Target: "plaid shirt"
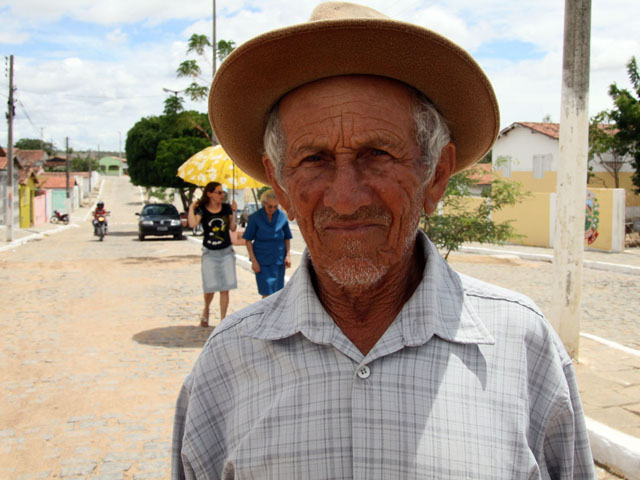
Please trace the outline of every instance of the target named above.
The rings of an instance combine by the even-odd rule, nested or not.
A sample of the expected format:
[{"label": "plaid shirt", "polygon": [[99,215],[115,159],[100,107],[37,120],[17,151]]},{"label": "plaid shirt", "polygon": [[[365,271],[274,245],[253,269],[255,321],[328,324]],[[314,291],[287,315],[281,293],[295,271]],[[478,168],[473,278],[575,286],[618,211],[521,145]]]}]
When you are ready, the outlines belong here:
[{"label": "plaid shirt", "polygon": [[572,364],[561,343],[537,307],[525,296],[454,273],[423,233],[418,235],[428,260],[421,283],[387,331],[365,357],[331,320],[316,296],[309,276],[310,260],[308,255],[282,291],[228,317],[214,330],[180,392],[174,425],[172,479],[481,479],[596,478]]}]

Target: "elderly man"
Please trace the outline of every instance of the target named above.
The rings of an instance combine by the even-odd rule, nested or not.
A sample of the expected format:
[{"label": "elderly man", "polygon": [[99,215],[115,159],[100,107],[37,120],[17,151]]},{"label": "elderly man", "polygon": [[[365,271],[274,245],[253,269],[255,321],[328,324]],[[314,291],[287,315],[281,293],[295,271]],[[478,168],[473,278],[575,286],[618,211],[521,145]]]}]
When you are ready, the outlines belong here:
[{"label": "elderly man", "polygon": [[210,119],[220,142],[243,170],[270,184],[291,219],[296,219],[308,247],[299,269],[282,291],[225,319],[209,338],[178,399],[174,431],[173,478],[395,479],[476,479],[593,478],[593,465],[571,360],[538,308],[526,297],[454,273],[418,226],[421,212],[433,212],[452,174],[474,163],[491,147],[498,130],[498,107],[489,81],[469,55],[448,40],[422,27],[394,21],[369,8],[343,3],[318,5],[310,22],[264,34],[242,45],[222,64],[210,91]]}]

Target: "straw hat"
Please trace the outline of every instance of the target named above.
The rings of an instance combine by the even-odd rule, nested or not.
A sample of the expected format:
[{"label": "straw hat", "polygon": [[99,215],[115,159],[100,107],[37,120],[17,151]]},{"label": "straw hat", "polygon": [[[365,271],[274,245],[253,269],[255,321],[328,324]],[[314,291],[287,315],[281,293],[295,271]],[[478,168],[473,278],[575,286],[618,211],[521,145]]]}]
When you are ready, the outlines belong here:
[{"label": "straw hat", "polygon": [[344,2],[328,2],[317,5],[308,22],[268,32],[252,39],[235,49],[222,63],[212,83],[209,96],[209,118],[216,137],[230,157],[247,173],[262,182],[268,182],[261,161],[265,117],[275,102],[287,93],[304,84],[327,77],[352,74],[384,76],[404,82],[425,94],[448,122],[457,151],[456,172],[477,162],[491,147],[499,131],[499,110],[491,84],[479,66],[465,50],[435,32],[416,25],[394,20],[368,7]]}]

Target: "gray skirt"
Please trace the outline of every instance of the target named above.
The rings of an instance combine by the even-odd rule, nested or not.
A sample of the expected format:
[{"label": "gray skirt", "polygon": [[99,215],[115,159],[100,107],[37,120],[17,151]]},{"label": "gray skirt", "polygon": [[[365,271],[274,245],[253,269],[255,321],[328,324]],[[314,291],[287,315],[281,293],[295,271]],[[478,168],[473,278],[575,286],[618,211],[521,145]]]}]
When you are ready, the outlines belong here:
[{"label": "gray skirt", "polygon": [[235,264],[235,254],[231,245],[229,247],[219,250],[212,250],[205,247],[202,248],[202,258],[201,262],[202,270],[203,293],[210,293],[222,291],[226,291],[237,288],[237,284]]}]

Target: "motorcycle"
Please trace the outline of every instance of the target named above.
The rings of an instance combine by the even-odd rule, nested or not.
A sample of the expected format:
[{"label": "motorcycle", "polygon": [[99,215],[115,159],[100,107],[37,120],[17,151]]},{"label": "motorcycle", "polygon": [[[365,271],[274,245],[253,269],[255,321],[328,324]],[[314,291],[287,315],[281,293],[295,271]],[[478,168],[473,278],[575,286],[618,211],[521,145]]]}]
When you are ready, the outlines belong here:
[{"label": "motorcycle", "polygon": [[108,214],[98,214],[94,219],[93,224],[94,222],[94,235],[99,237],[99,241],[103,241],[104,236],[107,234],[106,215]]},{"label": "motorcycle", "polygon": [[61,214],[58,210],[54,210],[54,215],[50,218],[50,222],[54,224],[59,223],[64,223],[65,225],[69,223],[69,217],[68,213]]}]

